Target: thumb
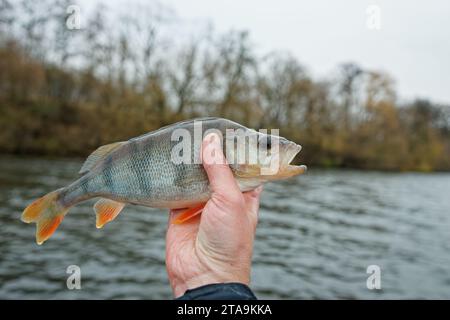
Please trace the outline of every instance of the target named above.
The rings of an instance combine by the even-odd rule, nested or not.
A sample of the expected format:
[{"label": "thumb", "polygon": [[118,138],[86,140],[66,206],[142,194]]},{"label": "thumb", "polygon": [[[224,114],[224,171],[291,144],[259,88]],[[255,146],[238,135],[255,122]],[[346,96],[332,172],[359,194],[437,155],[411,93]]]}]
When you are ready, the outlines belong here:
[{"label": "thumb", "polygon": [[210,133],[204,138],[202,146],[202,163],[208,177],[212,193],[212,198],[219,196],[220,198],[231,199],[241,196],[241,193],[236,181],[223,153],[221,141],[220,137],[215,133]]}]

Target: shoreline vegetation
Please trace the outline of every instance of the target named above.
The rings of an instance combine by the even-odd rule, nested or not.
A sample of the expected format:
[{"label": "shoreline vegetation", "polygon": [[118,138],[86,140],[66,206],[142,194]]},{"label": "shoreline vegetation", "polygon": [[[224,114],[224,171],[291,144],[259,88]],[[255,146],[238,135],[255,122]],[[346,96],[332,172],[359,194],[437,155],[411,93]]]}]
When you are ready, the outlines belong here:
[{"label": "shoreline vegetation", "polygon": [[386,72],[365,69],[353,63],[342,63],[327,79],[314,79],[296,58],[287,53],[255,54],[256,48],[247,32],[233,31],[219,35],[207,27],[186,37],[186,27],[167,9],[151,2],[145,7],[137,7],[117,16],[103,4],[84,15],[82,30],[71,30],[65,25],[70,15],[65,11],[74,1],[59,0],[29,1],[0,0],[0,154],[37,155],[55,157],[85,157],[101,145],[128,139],[184,119],[208,116],[226,117],[252,128],[280,129],[281,135],[302,145],[301,162],[312,167],[334,167],[394,171],[450,171],[450,106],[437,104],[425,99],[403,102],[396,96],[394,80]]}]

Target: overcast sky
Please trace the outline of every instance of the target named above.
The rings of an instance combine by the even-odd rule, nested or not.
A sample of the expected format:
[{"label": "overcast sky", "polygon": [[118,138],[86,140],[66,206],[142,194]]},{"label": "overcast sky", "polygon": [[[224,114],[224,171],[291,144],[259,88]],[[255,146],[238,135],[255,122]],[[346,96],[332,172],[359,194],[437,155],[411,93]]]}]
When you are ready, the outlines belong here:
[{"label": "overcast sky", "polygon": [[[297,57],[308,69],[315,78],[329,76],[339,63],[351,61],[358,63],[365,68],[383,70],[391,74],[396,81],[396,86],[401,98],[427,97],[437,102],[450,103],[450,0],[444,0],[311,0],[307,1],[295,0],[160,0],[160,4],[165,4],[172,8],[181,20],[191,24],[212,22],[217,31],[226,31],[231,29],[248,30],[253,41],[261,52],[278,51],[288,51]],[[377,5],[381,11],[381,30],[371,30],[366,25],[368,17],[366,11],[369,5]],[[112,6],[126,0],[109,0]]]}]

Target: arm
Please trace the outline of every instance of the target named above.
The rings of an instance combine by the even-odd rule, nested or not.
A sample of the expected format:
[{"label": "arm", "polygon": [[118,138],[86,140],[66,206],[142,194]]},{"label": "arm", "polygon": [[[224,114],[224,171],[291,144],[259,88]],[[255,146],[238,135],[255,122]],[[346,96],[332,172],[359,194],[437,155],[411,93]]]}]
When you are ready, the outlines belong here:
[{"label": "arm", "polygon": [[202,146],[202,154],[203,164],[209,178],[212,194],[201,215],[194,218],[182,224],[174,224],[170,222],[178,216],[176,210],[170,213],[169,224],[166,240],[166,265],[169,278],[175,297],[192,298],[208,299],[218,294],[225,299],[251,299],[256,298],[248,287],[250,282],[251,260],[258,215],[260,188],[247,193],[241,193],[232,173],[225,161],[219,139],[216,135],[212,134],[206,137]]}]

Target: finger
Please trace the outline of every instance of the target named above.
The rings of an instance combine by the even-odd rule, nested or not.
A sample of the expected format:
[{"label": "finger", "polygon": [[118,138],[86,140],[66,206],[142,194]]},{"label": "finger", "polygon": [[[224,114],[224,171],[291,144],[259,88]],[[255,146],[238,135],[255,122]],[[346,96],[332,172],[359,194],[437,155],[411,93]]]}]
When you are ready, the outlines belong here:
[{"label": "finger", "polygon": [[263,188],[261,186],[249,192],[247,192],[243,194],[246,205],[248,212],[253,215],[255,219],[257,219],[259,210],[260,196],[261,193]]},{"label": "finger", "polygon": [[232,172],[227,163],[222,148],[219,136],[214,133],[210,133],[205,138],[202,145],[202,162],[205,170],[208,176],[209,181],[212,193],[220,196],[232,199],[237,196],[240,196],[240,190],[236,182]]},{"label": "finger", "polygon": [[181,224],[176,224],[172,222],[177,219],[178,215],[182,213],[184,209],[177,209],[175,210],[170,210],[169,215],[169,219],[167,229],[168,236],[176,237],[180,236],[185,237],[194,235],[197,232],[200,221],[200,215],[192,218],[186,221]]},{"label": "finger", "polygon": [[167,226],[166,235],[166,249],[168,254],[172,254],[176,253],[181,244],[187,244],[192,243],[195,239],[197,235],[199,227],[200,221],[200,217],[195,217],[186,222],[182,224],[174,224],[170,221],[173,219],[176,219],[177,215],[174,211],[170,211],[169,218],[169,222]]},{"label": "finger", "polygon": [[259,206],[260,195],[262,191],[262,186],[259,187],[249,192],[244,193],[244,198],[246,202],[247,207],[250,211],[254,212],[258,210]]},{"label": "finger", "polygon": [[178,209],[170,209],[169,214],[169,224],[171,224],[177,217],[177,216],[185,210],[187,209],[185,208],[182,208]]}]

